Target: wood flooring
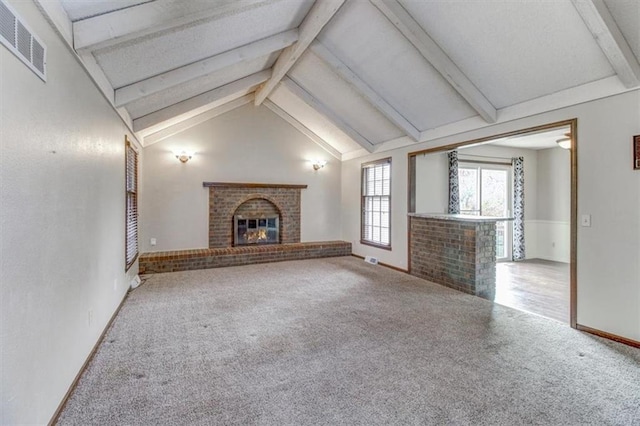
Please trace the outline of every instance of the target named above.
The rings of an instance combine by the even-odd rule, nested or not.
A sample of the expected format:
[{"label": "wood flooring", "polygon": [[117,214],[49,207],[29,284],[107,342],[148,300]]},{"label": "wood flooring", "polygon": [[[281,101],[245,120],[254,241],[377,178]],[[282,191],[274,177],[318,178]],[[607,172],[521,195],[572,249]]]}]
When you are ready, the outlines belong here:
[{"label": "wood flooring", "polygon": [[569,322],[570,269],[569,264],[538,259],[532,259],[518,262],[498,262],[496,266],[496,290],[495,303],[554,319],[565,323]]}]

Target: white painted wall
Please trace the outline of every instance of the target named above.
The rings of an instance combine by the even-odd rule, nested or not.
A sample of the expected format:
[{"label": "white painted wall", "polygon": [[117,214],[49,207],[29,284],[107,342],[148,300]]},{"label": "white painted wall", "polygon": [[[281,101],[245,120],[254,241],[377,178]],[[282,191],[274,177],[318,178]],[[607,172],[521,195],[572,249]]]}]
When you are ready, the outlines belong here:
[{"label": "white painted wall", "polygon": [[571,187],[570,164],[570,151],[558,147],[538,151],[538,178],[537,195],[538,203],[536,215],[536,219],[532,224],[536,229],[537,240],[536,257],[543,259],[570,263],[570,194]]},{"label": "white painted wall", "polygon": [[[354,253],[361,255],[375,255],[381,261],[400,268],[407,268],[407,200],[408,152],[470,140],[578,117],[578,214],[592,214],[592,228],[578,228],[578,324],[590,327],[640,341],[640,213],[640,173],[632,170],[631,147],[632,136],[640,133],[640,89],[627,93],[493,126],[395,150],[377,153],[343,162],[342,196],[343,216],[343,239],[353,242]],[[384,250],[359,244],[360,214],[360,163],[392,156],[392,251]]]},{"label": "white painted wall", "polygon": [[437,152],[439,153],[417,155],[415,168],[416,178],[415,186],[416,190],[415,197],[415,208],[418,213],[448,213],[448,178],[449,174],[448,165],[448,156],[446,152]]},{"label": "white painted wall", "polygon": [[[202,186],[203,181],[222,182],[305,184],[309,186],[301,191],[301,240],[307,241],[338,240],[341,236],[340,190],[341,172],[340,163],[319,146],[263,105],[256,108],[251,104],[231,111],[150,146],[144,148],[144,166],[142,175],[141,220],[142,225],[141,244],[142,252],[199,248],[208,247],[208,189]],[[195,151],[193,159],[183,165],[176,159],[172,151]],[[315,159],[327,160],[324,168],[314,172],[311,162]],[[158,244],[153,248],[149,243],[149,238],[156,238]]]},{"label": "white painted wall", "polygon": [[[137,264],[125,275],[124,230],[125,216],[124,173],[124,138],[127,128],[102,96],[63,42],[44,19],[32,2],[8,0],[47,47],[48,82],[44,83],[2,46],[0,50],[0,259],[1,404],[0,424],[47,424],[127,290],[131,279],[137,272]],[[88,310],[93,311],[90,325]]]}]

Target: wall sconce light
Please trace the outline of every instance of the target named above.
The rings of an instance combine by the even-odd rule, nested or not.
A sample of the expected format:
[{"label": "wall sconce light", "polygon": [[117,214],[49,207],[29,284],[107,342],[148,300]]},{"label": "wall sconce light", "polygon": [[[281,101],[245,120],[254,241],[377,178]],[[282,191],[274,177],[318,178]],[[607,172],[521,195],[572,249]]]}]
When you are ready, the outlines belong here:
[{"label": "wall sconce light", "polygon": [[322,168],[326,165],[327,162],[324,160],[315,160],[313,163],[313,169],[316,171]]},{"label": "wall sconce light", "polygon": [[176,153],[175,155],[178,160],[183,163],[185,163],[191,159],[193,155],[194,154],[185,153],[187,152],[183,151],[182,152],[178,154]]}]

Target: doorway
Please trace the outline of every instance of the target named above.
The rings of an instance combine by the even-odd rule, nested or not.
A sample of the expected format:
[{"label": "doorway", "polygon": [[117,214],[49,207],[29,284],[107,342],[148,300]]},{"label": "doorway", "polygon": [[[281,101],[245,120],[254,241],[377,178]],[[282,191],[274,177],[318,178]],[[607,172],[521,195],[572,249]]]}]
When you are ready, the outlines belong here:
[{"label": "doorway", "polygon": [[[531,170],[536,168],[535,156],[560,158],[565,175],[561,185],[555,176],[542,167],[539,175],[549,178],[539,186],[547,201],[541,203],[540,211],[549,213],[551,204],[560,200],[553,191],[560,186],[566,189],[562,203],[564,211],[562,232],[557,232],[558,220],[551,217],[530,215],[536,203],[535,189],[525,198],[530,202],[524,206],[526,216],[523,221],[526,239],[516,238],[516,246],[512,246],[514,228],[509,222],[499,224],[496,229],[496,269],[499,279],[509,278],[513,284],[507,296],[499,296],[495,302],[562,321],[576,327],[577,299],[576,295],[577,199],[577,120],[573,119],[485,138],[462,142],[409,154],[409,213],[446,213],[448,203],[447,189],[446,159],[451,151],[457,151],[458,165],[460,214],[472,215],[515,217],[514,208],[522,218],[520,203],[513,204],[514,192],[514,163],[517,172],[516,199],[520,199],[522,191],[520,159],[516,163],[516,156],[525,156],[525,187],[531,184]],[[547,138],[548,146],[528,146],[543,138]],[[504,147],[529,152],[529,156],[505,151]],[[558,138],[569,140],[568,149],[559,148]],[[550,156],[546,154],[558,151],[563,154]],[[559,168],[560,163],[556,162],[548,167]],[[433,189],[445,185],[445,191]],[[535,249],[539,239],[541,249]],[[524,246],[527,256],[522,256]]]}]

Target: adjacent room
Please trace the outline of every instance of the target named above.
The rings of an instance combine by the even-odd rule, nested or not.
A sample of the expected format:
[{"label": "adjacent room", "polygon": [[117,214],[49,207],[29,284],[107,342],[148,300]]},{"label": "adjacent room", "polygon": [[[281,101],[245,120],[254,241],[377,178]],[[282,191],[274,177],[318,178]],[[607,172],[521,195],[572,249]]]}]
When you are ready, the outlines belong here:
[{"label": "adjacent room", "polygon": [[0,425],[239,424],[635,424],[640,416],[640,25],[640,3],[634,0],[475,1],[405,0],[0,0]]},{"label": "adjacent room", "polygon": [[496,288],[490,299],[494,302],[567,323],[570,321],[571,195],[571,158],[566,142],[570,141],[570,126],[561,125],[476,143],[472,141],[454,150],[430,150],[413,154],[413,166],[416,170],[412,173],[410,211],[426,213],[458,213],[468,215],[500,217],[510,219],[496,222]]}]

